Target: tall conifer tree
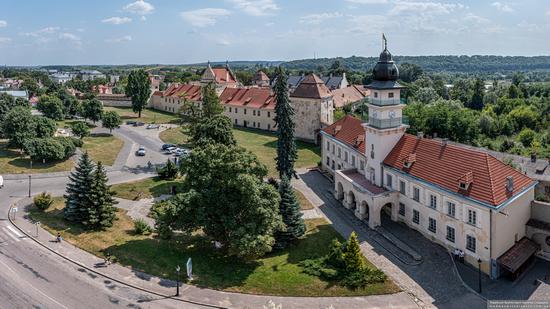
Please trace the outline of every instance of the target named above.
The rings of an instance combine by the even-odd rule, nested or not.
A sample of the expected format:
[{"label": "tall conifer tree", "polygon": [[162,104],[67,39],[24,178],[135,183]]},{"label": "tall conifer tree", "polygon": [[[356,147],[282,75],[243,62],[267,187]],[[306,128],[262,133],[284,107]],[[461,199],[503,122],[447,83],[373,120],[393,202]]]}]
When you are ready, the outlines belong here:
[{"label": "tall conifer tree", "polygon": [[82,223],[92,229],[102,229],[113,226],[112,225],[116,215],[116,208],[113,206],[118,203],[114,198],[114,193],[109,185],[107,185],[108,180],[106,172],[101,162],[98,162],[97,166],[93,174],[93,180],[89,194],[91,203],[88,208],[88,218]]},{"label": "tall conifer tree", "polygon": [[279,192],[281,199],[279,206],[279,212],[286,227],[285,231],[276,232],[276,246],[279,248],[284,248],[292,241],[305,234],[306,228],[302,215],[300,206],[293,188],[292,187],[289,178],[285,176],[281,181],[279,188]]},{"label": "tall conifer tree", "polygon": [[81,156],[78,164],[75,169],[75,171],[70,174],[69,179],[70,180],[66,188],[66,193],[65,197],[66,201],[66,206],[64,209],[64,218],[70,221],[80,223],[87,219],[88,215],[88,209],[90,204],[89,193],[93,182],[94,166],[93,162],[91,161],[87,152]]},{"label": "tall conifer tree", "polygon": [[277,127],[277,134],[278,138],[277,143],[277,155],[276,162],[280,177],[282,180],[285,176],[291,178],[295,173],[294,166],[297,156],[296,146],[294,138],[295,128],[294,119],[293,121],[294,110],[290,104],[290,101],[288,93],[287,77],[283,69],[279,66],[275,88],[276,100],[275,112],[276,114],[275,120]]}]

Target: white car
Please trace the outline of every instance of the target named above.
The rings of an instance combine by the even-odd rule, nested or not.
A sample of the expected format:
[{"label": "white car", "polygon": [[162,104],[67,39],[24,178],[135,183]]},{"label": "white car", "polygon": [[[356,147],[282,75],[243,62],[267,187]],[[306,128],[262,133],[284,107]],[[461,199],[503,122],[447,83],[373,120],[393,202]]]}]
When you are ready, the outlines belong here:
[{"label": "white car", "polygon": [[3,178],[0,174],[0,188],[3,188]]},{"label": "white car", "polygon": [[165,151],[165,152],[169,154],[172,153],[177,149],[179,148],[175,147],[168,147],[170,148],[166,148]]},{"label": "white car", "polygon": [[177,156],[187,155],[188,154],[188,150],[186,149],[178,148],[174,150],[174,155]]}]

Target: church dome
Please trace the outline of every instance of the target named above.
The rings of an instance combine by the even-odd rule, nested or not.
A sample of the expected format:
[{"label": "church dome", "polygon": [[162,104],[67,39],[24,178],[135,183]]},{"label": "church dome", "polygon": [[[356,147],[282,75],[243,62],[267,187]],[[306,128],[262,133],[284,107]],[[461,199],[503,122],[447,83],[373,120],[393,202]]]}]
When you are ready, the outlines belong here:
[{"label": "church dome", "polygon": [[397,67],[393,60],[391,53],[385,48],[380,55],[379,60],[373,70],[373,76],[374,80],[381,81],[396,81],[399,77],[399,72]]}]

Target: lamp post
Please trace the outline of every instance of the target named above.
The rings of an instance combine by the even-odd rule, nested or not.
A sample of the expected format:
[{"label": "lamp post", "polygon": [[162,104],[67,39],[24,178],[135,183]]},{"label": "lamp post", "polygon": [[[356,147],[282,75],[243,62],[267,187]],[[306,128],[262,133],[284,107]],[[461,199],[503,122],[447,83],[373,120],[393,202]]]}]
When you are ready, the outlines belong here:
[{"label": "lamp post", "polygon": [[31,195],[31,180],[32,176],[30,175],[28,175],[28,181],[29,179],[28,183],[29,185],[28,192],[28,196],[30,199]]},{"label": "lamp post", "polygon": [[38,239],[39,233],[38,235],[39,231],[39,227],[40,223],[38,220],[36,223],[35,221],[36,231],[36,236]]},{"label": "lamp post", "polygon": [[481,295],[482,291],[482,282],[481,265],[481,261],[480,257],[477,262],[478,262],[478,291]]},{"label": "lamp post", "polygon": [[177,265],[176,270],[177,274],[176,283],[176,296],[179,296],[180,295],[179,291],[180,281],[180,267],[181,266]]}]

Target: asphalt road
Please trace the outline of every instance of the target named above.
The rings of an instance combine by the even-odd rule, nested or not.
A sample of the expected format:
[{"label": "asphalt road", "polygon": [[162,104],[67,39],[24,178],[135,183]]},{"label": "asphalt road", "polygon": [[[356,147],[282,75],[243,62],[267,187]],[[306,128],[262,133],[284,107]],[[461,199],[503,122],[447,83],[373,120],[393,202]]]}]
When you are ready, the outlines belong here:
[{"label": "asphalt road", "polygon": [[[195,308],[190,305],[166,299],[114,283],[105,278],[86,271],[39,246],[16,230],[7,219],[9,206],[18,200],[28,195],[28,180],[5,180],[4,188],[0,190],[0,308],[168,308]],[[162,143],[153,136],[145,136],[138,134],[128,127],[123,127],[117,132],[137,144],[145,145],[150,156],[141,160],[150,160],[154,163],[163,163],[167,157],[158,151]],[[63,194],[68,179],[65,175],[56,177],[38,178],[32,180],[32,194],[47,191],[57,195]],[[138,169],[128,171],[113,171],[108,173],[111,184],[141,179],[152,175]],[[141,164],[140,159],[134,160],[134,153],[129,153],[127,162]]]}]

